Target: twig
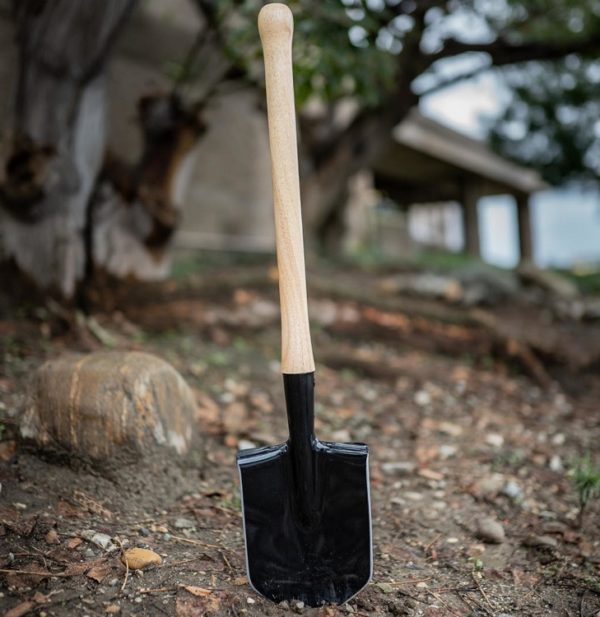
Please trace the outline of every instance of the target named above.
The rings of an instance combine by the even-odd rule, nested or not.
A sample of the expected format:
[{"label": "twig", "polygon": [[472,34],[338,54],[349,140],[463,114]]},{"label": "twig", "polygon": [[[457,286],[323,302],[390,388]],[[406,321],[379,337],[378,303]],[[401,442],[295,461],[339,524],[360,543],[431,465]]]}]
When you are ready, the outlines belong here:
[{"label": "twig", "polygon": [[171,538],[178,541],[194,545],[202,546],[204,547],[218,549],[222,549],[222,547],[215,545],[206,543],[201,541],[183,537],[179,536],[171,535]]},{"label": "twig", "polygon": [[461,614],[456,612],[454,608],[450,606],[436,593],[431,591],[432,590],[427,590],[427,593],[437,600],[439,602],[442,604],[446,611],[450,612],[449,613],[458,617],[461,617]]},{"label": "twig", "polygon": [[422,582],[426,582],[431,580],[434,578],[432,577],[425,577],[427,578],[417,579],[408,579],[400,581],[396,581],[388,584],[393,586],[398,585],[414,584]]},{"label": "twig", "polygon": [[426,555],[437,542],[440,539],[442,535],[440,532],[439,534],[435,536],[433,540],[425,546],[424,551]]},{"label": "twig", "polygon": [[128,581],[129,573],[129,566],[127,558],[123,559],[124,553],[123,546],[120,538],[116,537],[115,536],[115,540],[119,546],[121,556],[126,568],[125,575],[123,583],[121,587],[121,592],[123,592],[125,588]]},{"label": "twig", "polygon": [[143,594],[157,593],[161,593],[177,591],[177,586],[173,587],[151,588],[143,588],[139,589],[136,593]]},{"label": "twig", "polygon": [[29,570],[11,569],[0,569],[0,573],[16,574],[31,575],[38,576],[46,578],[51,577],[63,577],[68,578],[74,575],[63,573],[65,572],[57,573],[53,573],[48,571],[42,572]]},{"label": "twig", "polygon": [[231,564],[225,555],[222,551],[219,551],[219,553],[226,565],[229,571],[232,572],[233,570]]},{"label": "twig", "polygon": [[[494,615],[494,608],[491,603],[488,597],[474,573],[472,573],[472,577],[478,589],[485,601],[487,605],[491,612],[492,613],[489,614]],[[486,608],[486,612],[488,612],[487,610]]]}]

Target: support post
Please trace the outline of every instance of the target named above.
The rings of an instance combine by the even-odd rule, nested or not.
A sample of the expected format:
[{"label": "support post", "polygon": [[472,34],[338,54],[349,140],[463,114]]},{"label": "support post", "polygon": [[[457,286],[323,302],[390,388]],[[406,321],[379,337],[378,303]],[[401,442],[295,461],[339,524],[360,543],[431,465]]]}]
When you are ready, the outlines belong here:
[{"label": "support post", "polygon": [[525,194],[515,195],[517,211],[518,231],[518,238],[520,254],[520,263],[533,262],[533,246],[531,224],[531,219],[529,203],[529,196]]},{"label": "support post", "polygon": [[471,180],[466,181],[463,194],[463,225],[464,249],[467,254],[477,257],[480,256],[479,226],[478,210],[477,208],[479,197],[479,193]]}]

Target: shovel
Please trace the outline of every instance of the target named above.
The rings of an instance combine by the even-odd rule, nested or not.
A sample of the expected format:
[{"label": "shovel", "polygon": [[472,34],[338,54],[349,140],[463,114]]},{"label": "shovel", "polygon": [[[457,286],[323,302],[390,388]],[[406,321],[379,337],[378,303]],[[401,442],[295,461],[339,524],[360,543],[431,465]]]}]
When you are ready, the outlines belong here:
[{"label": "shovel", "polygon": [[366,444],[322,442],[314,436],[314,365],[308,318],[300,200],[291,51],[293,20],[291,11],[283,4],[267,4],[261,11],[258,20],[264,55],[273,186],[282,329],[282,367],[289,433],[287,443],[242,451],[238,455],[248,578],[251,585],[256,591],[272,601],[297,600],[314,607],[327,603],[341,604],[349,600],[367,584],[372,574],[371,522],[368,468],[368,449]]}]

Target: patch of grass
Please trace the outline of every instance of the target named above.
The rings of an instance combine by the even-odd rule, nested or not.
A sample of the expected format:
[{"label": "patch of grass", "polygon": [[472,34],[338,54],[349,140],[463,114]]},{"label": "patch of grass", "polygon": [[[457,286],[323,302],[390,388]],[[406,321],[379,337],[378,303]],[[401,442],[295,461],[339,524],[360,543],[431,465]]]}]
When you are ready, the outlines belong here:
[{"label": "patch of grass", "polygon": [[581,293],[592,295],[600,295],[600,268],[589,271],[581,272],[565,269],[556,269],[554,271],[570,280],[576,284]]},{"label": "patch of grass", "polygon": [[571,473],[572,481],[578,496],[579,506],[579,523],[582,523],[584,511],[588,504],[600,496],[600,467],[594,464],[589,453],[575,460]]},{"label": "patch of grass", "polygon": [[491,269],[495,269],[495,267],[485,263],[480,259],[472,256],[465,253],[431,249],[426,249],[418,253],[414,259],[415,264],[426,269],[432,269],[448,271],[464,269],[475,265],[480,266],[484,265]]},{"label": "patch of grass", "polygon": [[239,494],[235,494],[228,498],[222,501],[221,506],[223,508],[236,511],[241,513],[241,500]]}]

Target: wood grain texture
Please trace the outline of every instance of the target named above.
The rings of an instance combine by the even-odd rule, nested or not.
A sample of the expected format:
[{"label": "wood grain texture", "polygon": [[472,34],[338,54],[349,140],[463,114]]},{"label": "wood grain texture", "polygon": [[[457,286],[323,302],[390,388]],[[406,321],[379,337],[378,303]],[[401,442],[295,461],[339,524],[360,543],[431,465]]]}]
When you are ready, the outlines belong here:
[{"label": "wood grain texture", "polygon": [[282,325],[282,371],[286,374],[314,372],[314,363],[308,317],[298,164],[292,61],[293,18],[290,9],[282,4],[273,3],[264,6],[259,15],[258,23],[264,56],[273,188],[277,253]]}]

